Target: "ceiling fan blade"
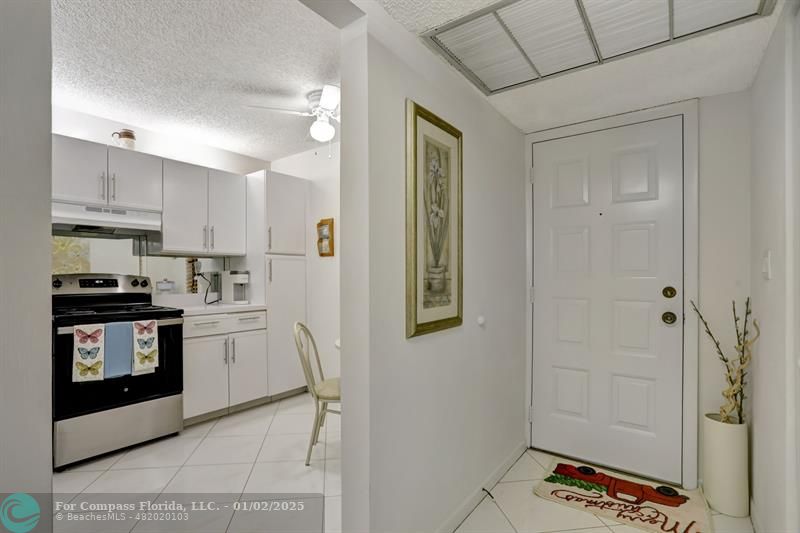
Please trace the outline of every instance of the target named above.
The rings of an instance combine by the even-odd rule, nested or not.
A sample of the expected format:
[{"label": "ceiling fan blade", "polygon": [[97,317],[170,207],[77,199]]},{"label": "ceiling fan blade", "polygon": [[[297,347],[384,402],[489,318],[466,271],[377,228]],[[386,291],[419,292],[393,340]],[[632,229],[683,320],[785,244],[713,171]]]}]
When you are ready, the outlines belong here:
[{"label": "ceiling fan blade", "polygon": [[291,110],[287,109],[270,107],[257,105],[246,105],[246,107],[263,110],[271,112],[294,115],[299,116],[308,117],[315,116],[311,113],[302,111]]},{"label": "ceiling fan blade", "polygon": [[339,106],[340,102],[341,92],[339,87],[331,85],[324,85],[320,99],[319,106],[330,111],[334,111]]}]

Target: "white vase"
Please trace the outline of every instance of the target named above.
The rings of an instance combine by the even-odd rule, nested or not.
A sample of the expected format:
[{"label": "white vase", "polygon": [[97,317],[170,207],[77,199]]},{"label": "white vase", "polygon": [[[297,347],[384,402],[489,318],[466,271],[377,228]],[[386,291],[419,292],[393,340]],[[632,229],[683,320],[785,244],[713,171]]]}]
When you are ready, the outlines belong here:
[{"label": "white vase", "polygon": [[719,414],[705,414],[704,421],[703,490],[711,507],[723,514],[736,517],[745,517],[749,515],[748,433],[746,424],[737,424],[721,423]]}]

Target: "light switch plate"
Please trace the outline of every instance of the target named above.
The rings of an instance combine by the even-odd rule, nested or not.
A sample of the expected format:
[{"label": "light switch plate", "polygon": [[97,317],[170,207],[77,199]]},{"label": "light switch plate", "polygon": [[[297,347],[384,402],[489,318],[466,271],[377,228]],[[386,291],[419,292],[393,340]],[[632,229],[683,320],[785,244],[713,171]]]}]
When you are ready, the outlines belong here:
[{"label": "light switch plate", "polygon": [[771,280],[773,276],[772,273],[771,254],[771,250],[765,250],[762,261],[762,274],[765,280]]}]

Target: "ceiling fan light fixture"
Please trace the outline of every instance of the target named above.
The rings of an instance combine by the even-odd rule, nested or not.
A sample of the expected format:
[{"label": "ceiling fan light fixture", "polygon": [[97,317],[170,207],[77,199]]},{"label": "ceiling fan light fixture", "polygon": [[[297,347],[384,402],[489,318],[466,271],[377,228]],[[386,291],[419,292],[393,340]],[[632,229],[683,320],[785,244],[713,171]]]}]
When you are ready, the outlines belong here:
[{"label": "ceiling fan light fixture", "polygon": [[330,123],[327,117],[322,116],[317,118],[312,124],[309,132],[312,138],[319,142],[327,142],[333,139],[336,132],[335,128]]}]

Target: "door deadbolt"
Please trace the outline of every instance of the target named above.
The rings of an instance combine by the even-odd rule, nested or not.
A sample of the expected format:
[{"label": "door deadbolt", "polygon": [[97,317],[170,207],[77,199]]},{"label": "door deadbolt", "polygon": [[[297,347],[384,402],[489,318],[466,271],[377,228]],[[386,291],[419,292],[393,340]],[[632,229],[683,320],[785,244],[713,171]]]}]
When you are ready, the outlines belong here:
[{"label": "door deadbolt", "polygon": [[670,325],[674,324],[677,320],[677,317],[675,313],[669,311],[662,314],[662,320],[665,324]]},{"label": "door deadbolt", "polygon": [[666,298],[670,299],[675,297],[677,293],[676,289],[674,287],[670,286],[665,286],[662,291],[662,295]]}]

